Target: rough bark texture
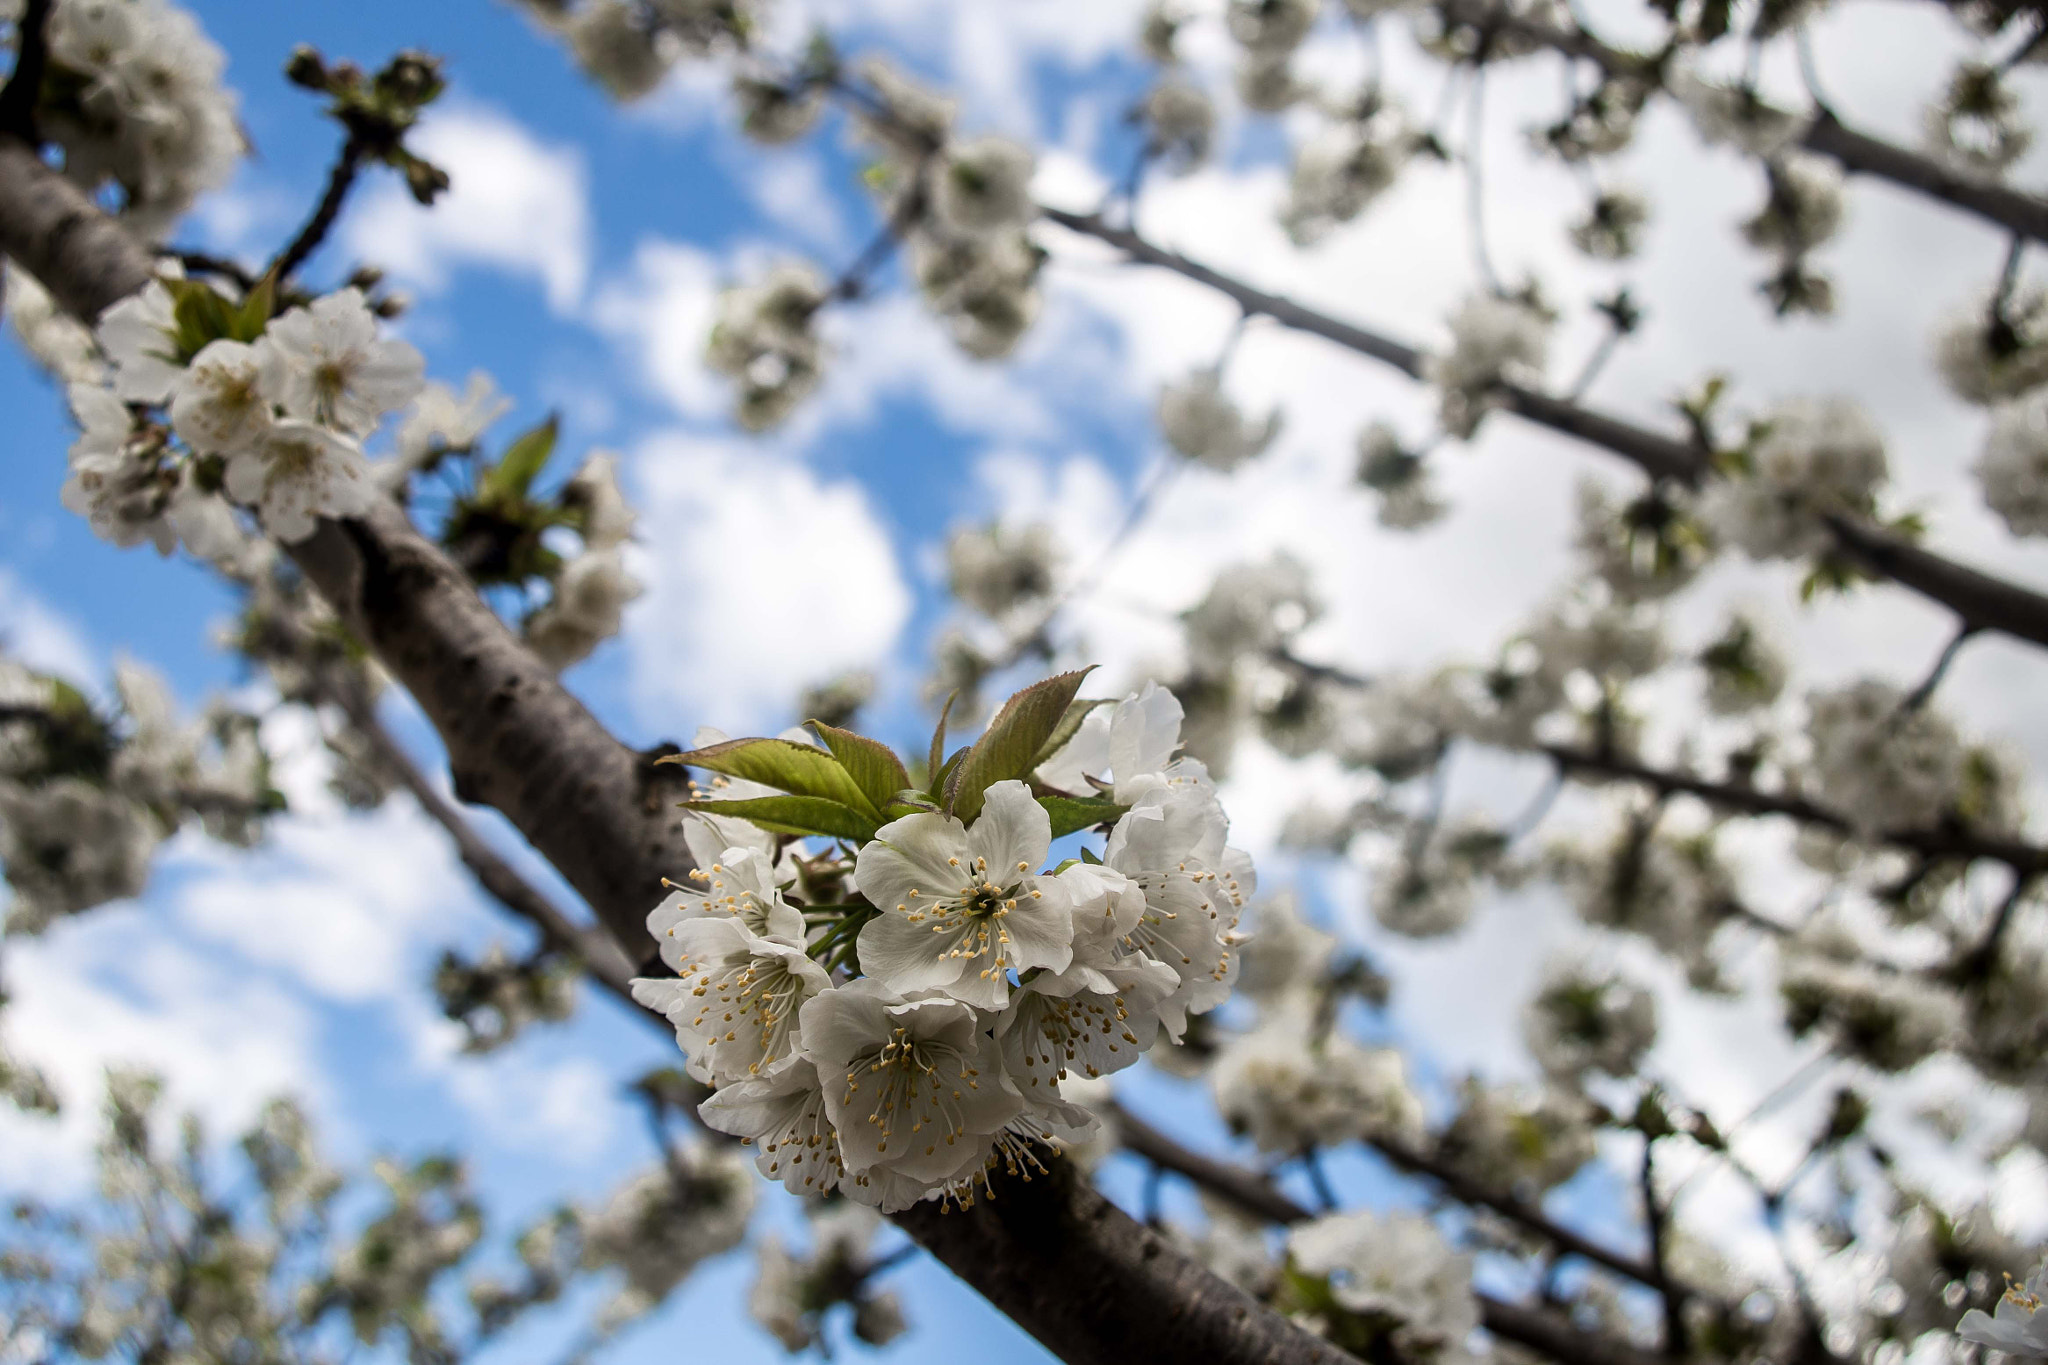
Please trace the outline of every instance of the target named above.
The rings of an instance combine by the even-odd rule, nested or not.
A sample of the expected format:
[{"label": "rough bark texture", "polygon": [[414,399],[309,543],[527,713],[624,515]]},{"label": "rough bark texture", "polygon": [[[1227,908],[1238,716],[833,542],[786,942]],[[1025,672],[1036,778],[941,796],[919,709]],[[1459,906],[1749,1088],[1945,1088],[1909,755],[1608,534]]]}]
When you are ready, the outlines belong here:
[{"label": "rough bark texture", "polygon": [[146,250],[75,187],[44,165],[30,147],[14,138],[0,137],[0,234],[0,254],[11,258],[39,280],[65,310],[84,319],[95,319],[106,307],[140,288],[148,280],[153,265]]},{"label": "rough bark texture", "polygon": [[[1354,1365],[1352,1356],[1308,1334],[1200,1266],[1158,1233],[1136,1222],[1073,1173],[1070,1163],[1060,1162],[1028,1185],[1014,1180],[1000,1184],[997,1195],[964,1211],[942,1212],[933,1204],[919,1205],[896,1220],[910,1235],[1071,1365],[1134,1365],[1138,1362],[1186,1362],[1196,1365],[1225,1360],[1285,1365]],[[1009,1252],[994,1264],[981,1260],[993,1246]],[[978,1275],[965,1276],[962,1264],[976,1264]],[[1047,1264],[1061,1267],[1055,1278],[1044,1274]]]}]

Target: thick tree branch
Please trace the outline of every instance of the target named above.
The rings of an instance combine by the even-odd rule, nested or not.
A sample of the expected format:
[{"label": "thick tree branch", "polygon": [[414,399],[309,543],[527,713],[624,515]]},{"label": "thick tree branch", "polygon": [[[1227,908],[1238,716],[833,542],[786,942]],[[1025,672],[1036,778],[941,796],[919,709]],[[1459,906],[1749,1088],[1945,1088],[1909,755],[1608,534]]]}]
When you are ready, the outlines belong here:
[{"label": "thick tree branch", "polygon": [[[1824,108],[1807,124],[1798,141],[1808,151],[1835,160],[1846,172],[1869,175],[1949,204],[2035,240],[2048,241],[2048,200],[1995,183],[1963,176],[1933,158],[1850,129]],[[1581,29],[1557,26],[1527,14],[1519,14],[1496,0],[1440,0],[1439,10],[1454,23],[1515,38],[1596,64],[1604,73],[1617,76],[1653,75],[1664,59],[1613,47]]]},{"label": "thick tree branch", "polygon": [[[415,529],[395,504],[381,503],[361,520],[326,523],[292,553],[313,584],[421,706],[443,740],[461,798],[496,806],[563,875],[627,950],[647,942],[643,916],[660,898],[662,876],[687,871],[690,859],[673,810],[675,777],[614,739],[493,613],[454,564]],[[949,1215],[923,1204],[898,1220],[952,1271],[1074,1365],[1128,1365],[1133,1359],[1186,1359],[1229,1365],[1339,1365],[1346,1357],[1248,1298],[1148,1232],[1078,1180],[1063,1176],[1025,1190],[1006,1187],[1004,1202]],[[152,264],[147,251],[17,143],[0,141],[0,248],[24,263],[65,307],[88,319],[148,281]],[[55,243],[38,235],[50,225],[63,227]]]},{"label": "thick tree branch", "polygon": [[[1838,516],[1825,517],[1838,549],[1875,576],[1888,579],[1945,607],[1974,630],[1997,631],[2048,649],[2048,596],[1950,560],[1875,527]],[[1046,208],[1040,211],[1047,220],[1115,247],[1133,261],[1166,269],[1228,296],[1248,313],[1268,316],[1287,327],[1316,335],[1420,378],[1424,357],[1417,348],[1366,328],[1333,318],[1286,298],[1266,292],[1091,215]],[[1620,456],[1650,476],[1694,487],[1712,475],[1705,451],[1694,445],[1514,383],[1501,383],[1493,391],[1504,409],[1532,422]]]},{"label": "thick tree branch", "polygon": [[[1179,1174],[1254,1217],[1284,1224],[1307,1221],[1317,1214],[1290,1197],[1262,1175],[1194,1151],[1119,1106],[1113,1109],[1124,1145],[1156,1166]],[[1513,1303],[1484,1293],[1477,1293],[1482,1323],[1492,1333],[1570,1365],[1651,1365],[1658,1358],[1624,1341],[1580,1329],[1550,1310]],[[1140,1356],[1146,1359],[1169,1359],[1173,1356]],[[1602,1255],[1601,1264],[1614,1264]]]},{"label": "thick tree branch", "polygon": [[2048,849],[1949,824],[1926,830],[1891,830],[1874,836],[1858,833],[1844,817],[1796,795],[1777,794],[1673,770],[1658,769],[1623,755],[1546,744],[1539,749],[1569,775],[1582,778],[1588,775],[1637,782],[1662,795],[1691,795],[1718,809],[1750,816],[1779,815],[1847,837],[1898,847],[1929,859],[1964,861],[1986,860],[2004,864],[2023,877],[2048,872]]}]

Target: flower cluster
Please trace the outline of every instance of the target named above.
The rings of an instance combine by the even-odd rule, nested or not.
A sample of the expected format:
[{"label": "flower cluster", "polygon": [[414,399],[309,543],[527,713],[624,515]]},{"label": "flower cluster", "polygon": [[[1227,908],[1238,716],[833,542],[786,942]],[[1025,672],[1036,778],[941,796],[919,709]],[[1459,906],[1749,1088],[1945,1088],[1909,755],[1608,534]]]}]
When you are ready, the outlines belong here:
[{"label": "flower cluster", "polygon": [[2048,395],[2039,391],[1997,408],[1982,456],[1975,467],[1986,503],[2016,536],[2048,535]]},{"label": "flower cluster", "polygon": [[1440,420],[1446,433],[1469,440],[1491,405],[1493,388],[1504,381],[1527,382],[1540,379],[1547,358],[1549,331],[1556,317],[1534,297],[1478,293],[1467,298],[1449,320],[1452,344],[1448,352],[1425,359],[1425,378],[1440,390]]},{"label": "flower cluster", "polygon": [[1180,383],[1163,386],[1157,404],[1157,416],[1162,433],[1174,450],[1189,459],[1226,473],[1264,452],[1278,436],[1284,418],[1277,409],[1258,419],[1247,418],[1222,391],[1220,367],[1198,368]]},{"label": "flower cluster", "polygon": [[377,322],[360,290],[347,288],[271,319],[267,289],[232,304],[203,283],[159,280],[108,310],[98,325],[98,342],[110,364],[109,385],[73,384],[69,398],[83,432],[70,451],[71,476],[61,493],[66,506],[88,518],[99,535],[123,547],[149,540],[166,554],[181,540],[194,554],[219,561],[237,554],[245,539],[221,493],[256,512],[267,532],[290,543],[309,537],[319,518],[358,515],[369,508],[379,492],[359,443],[387,414],[408,404],[423,386],[423,361],[411,345],[379,337]]},{"label": "flower cluster", "polygon": [[708,340],[706,359],[711,368],[735,380],[738,390],[736,415],[748,430],[763,430],[778,424],[816,387],[821,377],[822,346],[814,331],[815,316],[828,297],[823,279],[808,265],[790,264],[776,267],[759,283],[731,288],[721,295],[717,320]]},{"label": "flower cluster", "polygon": [[161,236],[202,194],[226,183],[245,149],[233,94],[222,85],[226,58],[190,13],[162,0],[57,0],[45,28],[49,67],[36,109],[37,131],[63,149],[65,174],[86,187],[120,186],[122,216],[146,238]]},{"label": "flower cluster", "polygon": [[119,710],[102,716],[74,686],[0,658],[0,861],[14,895],[4,923],[10,933],[37,933],[62,916],[141,893],[156,846],[190,820],[226,842],[251,844],[279,800],[270,789],[268,760],[256,740],[254,719],[217,706],[197,717],[182,721],[165,682],[151,671],[124,661],[114,671]]},{"label": "flower cluster", "polygon": [[[682,757],[726,777],[687,831],[697,869],[649,918],[672,978],[637,980],[634,995],[672,1021],[692,1074],[717,1089],[699,1111],[706,1124],[756,1145],[760,1170],[800,1194],[834,1192],[893,1213],[925,1198],[970,1202],[998,1166],[1026,1175],[1042,1166],[1038,1149],[1078,1140],[1094,1126],[1088,1111],[1061,1094],[1066,1078],[1103,1076],[1134,1063],[1162,1029],[1173,1038],[1228,996],[1236,970],[1237,916],[1253,885],[1249,859],[1226,845],[1227,822],[1202,766],[1176,757],[1181,707],[1155,684],[1113,706],[1071,701],[1081,676],[1069,673],[1013,697],[977,744],[941,767],[930,791],[917,792],[896,757],[871,741],[820,725],[826,749],[788,739],[727,741]],[[749,818],[779,829],[835,834],[858,851],[849,862],[809,861]],[[1101,853],[1045,867],[1053,837],[1093,826],[1108,830]],[[1034,772],[1073,775],[1068,794],[1036,796],[1022,779]],[[808,797],[808,827],[787,801]]]},{"label": "flower cluster", "polygon": [[1292,240],[1302,246],[1316,241],[1338,225],[1353,220],[1396,181],[1416,142],[1399,108],[1384,104],[1361,116],[1326,127],[1296,150],[1280,221]]},{"label": "flower cluster", "polygon": [[1867,516],[1873,511],[1876,492],[1889,473],[1883,438],[1860,407],[1844,398],[1794,399],[1778,404],[1752,425],[1750,442],[1737,458],[1735,476],[1715,483],[1701,503],[1701,517],[1717,536],[1755,558],[1796,558],[1820,552],[1833,543],[1821,516],[1828,513]]}]

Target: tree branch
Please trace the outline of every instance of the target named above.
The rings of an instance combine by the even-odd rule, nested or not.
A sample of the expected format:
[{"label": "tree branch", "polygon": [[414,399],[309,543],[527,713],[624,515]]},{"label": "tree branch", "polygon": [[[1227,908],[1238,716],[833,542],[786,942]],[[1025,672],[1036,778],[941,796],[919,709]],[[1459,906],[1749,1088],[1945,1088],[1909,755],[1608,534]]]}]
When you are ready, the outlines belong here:
[{"label": "tree branch", "polygon": [[[662,876],[690,866],[673,807],[677,777],[616,740],[485,604],[456,566],[387,501],[359,520],[327,523],[291,552],[311,582],[420,705],[444,741],[459,798],[496,806],[565,877],[626,949],[647,941],[643,917],[660,898]],[[1055,1178],[1021,1196],[948,1216],[926,1203],[897,1220],[963,1280],[1074,1365],[1128,1365],[1132,1359],[1198,1359],[1217,1365],[1337,1365],[1348,1359],[1175,1251],[1055,1164]],[[87,319],[148,282],[152,261],[142,246],[18,143],[0,139],[0,248],[22,262],[66,308]],[[63,230],[48,240],[39,230],[52,224]]]},{"label": "tree branch", "polygon": [[[1944,606],[1974,630],[1997,631],[2048,649],[2048,596],[1949,560],[1886,531],[1835,514],[1823,517],[1840,550],[1867,570]],[[1288,327],[1322,337],[1420,379],[1424,360],[1419,349],[1374,331],[1327,316],[1284,297],[1265,292],[1093,216],[1044,207],[1040,214],[1050,221],[1118,248],[1133,261],[1166,269],[1227,295],[1248,313],[1263,314]],[[1520,385],[1503,381],[1493,389],[1504,410],[1622,457],[1651,477],[1695,487],[1712,475],[1706,452],[1699,447]]]},{"label": "tree branch", "polygon": [[[1939,161],[1848,128],[1824,108],[1809,121],[1798,141],[1807,151],[1835,160],[1847,172],[1869,175],[1938,200],[2038,241],[2048,241],[2048,201],[1998,184],[1962,176]],[[1517,12],[1495,0],[1440,0],[1439,9],[1450,22],[1513,37],[1571,56],[1587,59],[1611,76],[1654,76],[1666,58],[1612,47],[1581,28],[1563,28]]]},{"label": "tree branch", "polygon": [[320,200],[306,223],[266,271],[282,286],[324,241],[337,220],[358,175],[368,150],[364,141],[351,131],[342,144]]},{"label": "tree branch", "polygon": [[1771,793],[1672,770],[1657,769],[1624,756],[1546,744],[1538,749],[1571,775],[1591,774],[1640,783],[1663,795],[1690,795],[1720,809],[1750,816],[1779,815],[1847,837],[1890,845],[1933,859],[1999,862],[2028,877],[2048,871],[2048,849],[1951,825],[1925,830],[1887,831],[1874,836],[1859,834],[1845,818],[1799,796]]},{"label": "tree branch", "polygon": [[[1254,1217],[1284,1224],[1308,1221],[1317,1215],[1257,1173],[1195,1151],[1112,1102],[1110,1112],[1126,1147],[1161,1168],[1177,1173]],[[1513,1303],[1476,1291],[1483,1325],[1492,1333],[1571,1365],[1651,1365],[1657,1358],[1626,1342],[1580,1329],[1551,1311]],[[1176,1356],[1141,1353],[1142,1359],[1172,1359]],[[1604,1254],[1595,1258],[1608,1265],[1614,1264]]]}]

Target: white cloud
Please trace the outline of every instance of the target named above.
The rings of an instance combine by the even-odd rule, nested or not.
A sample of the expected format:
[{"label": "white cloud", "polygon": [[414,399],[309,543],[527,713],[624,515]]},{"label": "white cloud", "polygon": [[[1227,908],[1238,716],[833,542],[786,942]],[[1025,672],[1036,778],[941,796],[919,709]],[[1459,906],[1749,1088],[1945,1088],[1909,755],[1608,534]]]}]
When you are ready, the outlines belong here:
[{"label": "white cloud", "polygon": [[0,1105],[0,1180],[10,1188],[77,1189],[83,1182],[98,1120],[105,1067],[116,1064],[146,1067],[166,1078],[168,1112],[196,1112],[217,1137],[240,1130],[273,1095],[291,1093],[327,1107],[327,1082],[315,1059],[317,1025],[304,999],[273,980],[178,940],[142,906],[118,906],[59,924],[43,937],[11,942],[8,967],[13,998],[4,1017],[9,1047],[49,1075],[65,1106],[59,1121],[30,1118]]},{"label": "white cloud", "polygon": [[635,456],[645,526],[651,527],[644,571],[650,589],[628,614],[634,694],[646,718],[683,734],[704,722],[732,731],[783,721],[798,689],[850,667],[872,665],[890,654],[912,604],[889,536],[858,483],[826,480],[799,463],[753,443],[672,434],[651,439]]},{"label": "white cloud", "polygon": [[544,143],[510,115],[483,104],[456,103],[425,118],[408,144],[451,174],[451,187],[431,209],[418,206],[400,184],[383,179],[349,218],[346,234],[351,254],[384,265],[397,277],[428,291],[444,290],[454,269],[477,264],[532,278],[542,285],[551,309],[566,313],[580,302],[588,276],[592,249],[587,170],[579,150]]},{"label": "white cloud", "polygon": [[372,813],[339,818],[277,821],[264,848],[250,852],[205,848],[206,871],[180,884],[176,896],[180,918],[202,936],[230,945],[246,959],[273,969],[325,1000],[354,1003],[418,993],[421,954],[436,944],[473,936],[481,926],[475,890],[457,864],[444,834],[401,798]]},{"label": "white cloud", "polygon": [[80,625],[52,609],[9,568],[0,564],[0,651],[30,666],[55,674],[87,688],[98,677],[100,664]]},{"label": "white cloud", "polygon": [[729,400],[724,387],[703,363],[703,352],[715,316],[721,270],[707,253],[686,244],[650,239],[640,243],[626,272],[599,285],[592,309],[592,319],[626,356],[637,359],[641,381],[684,416],[708,420],[723,411]]}]

